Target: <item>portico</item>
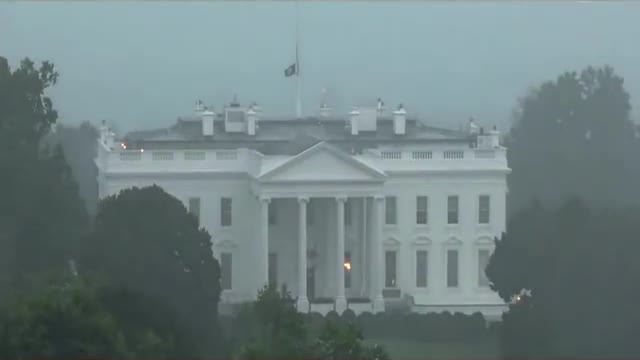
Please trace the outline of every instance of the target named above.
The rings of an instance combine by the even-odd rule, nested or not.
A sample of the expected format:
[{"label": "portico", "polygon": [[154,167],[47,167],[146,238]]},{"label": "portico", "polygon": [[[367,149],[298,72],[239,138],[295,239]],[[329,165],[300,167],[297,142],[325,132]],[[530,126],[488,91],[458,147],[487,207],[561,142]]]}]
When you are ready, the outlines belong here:
[{"label": "portico", "polygon": [[[260,202],[260,232],[255,245],[261,254],[260,265],[261,280],[263,285],[269,282],[270,230],[269,226],[275,202],[294,201],[297,208],[297,218],[279,219],[287,222],[290,228],[297,224],[297,244],[288,244],[297,247],[295,294],[299,311],[306,312],[310,309],[309,295],[320,291],[324,298],[333,298],[335,310],[340,313],[347,309],[348,303],[345,282],[345,266],[350,266],[346,271],[353,271],[353,285],[358,287],[354,292],[370,299],[371,311],[384,311],[382,292],[384,284],[383,269],[382,227],[384,220],[384,198],[382,189],[385,177],[384,173],[353,158],[325,143],[319,143],[289,160],[264,171],[253,185],[253,190]],[[318,230],[310,243],[309,222],[315,218],[308,214],[312,203],[314,212],[322,211],[324,221],[313,226]],[[345,245],[347,234],[346,219],[350,222],[350,257],[348,265],[345,264]],[[319,264],[309,264],[315,259],[309,254],[319,254]],[[312,289],[309,289],[308,278],[310,270],[313,277]],[[345,215],[347,204],[349,213]]]}]

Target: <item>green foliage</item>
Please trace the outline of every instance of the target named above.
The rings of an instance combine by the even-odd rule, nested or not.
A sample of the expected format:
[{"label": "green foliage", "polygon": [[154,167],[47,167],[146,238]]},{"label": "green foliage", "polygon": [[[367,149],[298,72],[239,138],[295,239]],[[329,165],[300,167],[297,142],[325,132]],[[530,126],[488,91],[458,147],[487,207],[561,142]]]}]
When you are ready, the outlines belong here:
[{"label": "green foliage", "polygon": [[138,332],[124,331],[120,325],[120,319],[107,309],[101,301],[99,286],[95,285],[81,278],[69,278],[65,280],[53,282],[26,295],[3,312],[0,321],[0,351],[5,359],[21,359],[36,358],[55,359],[108,358],[122,358],[129,359],[147,357],[165,357],[172,345],[170,339],[161,337],[148,328],[142,329]]},{"label": "green foliage", "polygon": [[327,321],[324,331],[319,337],[315,346],[317,354],[315,358],[326,360],[341,360],[345,359],[360,360],[388,360],[389,356],[383,348],[377,345],[371,346],[365,345],[363,341],[364,339],[360,330],[356,327],[354,323],[349,322],[345,324],[340,324],[333,321]]},{"label": "green foliage", "polygon": [[556,211],[547,211],[539,207],[526,210],[510,222],[507,233],[498,241],[487,272],[495,288],[504,299],[509,299],[525,288],[531,292],[532,297],[524,296],[503,319],[503,340],[507,357],[638,357],[640,350],[635,343],[634,324],[640,323],[640,311],[635,304],[640,292],[637,280],[640,268],[635,255],[640,251],[640,243],[635,241],[640,229],[640,209],[610,209],[605,212],[591,211],[580,201],[572,200]]},{"label": "green foliage", "polygon": [[238,353],[238,359],[314,359],[367,360],[372,359],[385,360],[389,358],[384,349],[378,346],[369,346],[364,344],[362,335],[353,321],[341,321],[339,317],[334,320],[326,320],[313,314],[307,315],[298,312],[295,307],[295,302],[290,293],[284,289],[279,293],[274,286],[266,286],[259,291],[257,301],[241,311],[233,323],[249,321],[250,325],[240,326],[239,330],[246,334]]},{"label": "green foliage", "polygon": [[188,352],[180,355],[187,357],[212,357],[220,351],[219,332],[217,325],[217,307],[220,292],[219,275],[219,266],[212,253],[212,244],[209,234],[203,229],[198,228],[197,220],[188,212],[180,201],[156,186],[142,188],[130,188],[101,201],[94,223],[93,232],[87,241],[81,268],[103,274],[114,284],[128,290],[139,292],[164,304],[171,313],[175,313],[176,325],[180,329],[181,339],[190,339],[188,344],[178,346]]},{"label": "green foliage", "polygon": [[23,60],[18,68],[11,70],[6,59],[0,56],[0,175],[0,258],[0,298],[5,299],[7,295],[19,290],[17,286],[28,276],[44,271],[66,267],[67,261],[73,257],[77,243],[86,229],[88,219],[74,179],[60,147],[43,147],[42,140],[57,120],[57,114],[50,98],[45,95],[45,91],[56,83],[58,76],[52,63],[44,62],[38,69],[30,59]]},{"label": "green foliage", "polygon": [[240,359],[263,359],[267,360],[309,358],[309,342],[307,330],[303,315],[297,312],[294,301],[287,290],[280,292],[273,286],[266,286],[258,292],[258,300],[246,309],[245,318],[250,321],[249,329],[250,333],[246,343],[242,346],[238,354]]},{"label": "green foliage", "polygon": [[635,138],[635,127],[630,119],[630,105],[629,96],[624,87],[624,81],[610,66],[599,68],[588,67],[580,72],[566,72],[553,81],[544,82],[521,99],[515,112],[515,121],[508,140],[508,162],[513,171],[508,178],[509,190],[509,210],[516,212],[526,207],[532,198],[537,198],[545,206],[556,207],[574,196],[578,196],[590,206],[606,207],[615,204],[626,204],[637,203],[640,199],[636,184],[640,178],[640,168],[635,164],[640,144]]}]

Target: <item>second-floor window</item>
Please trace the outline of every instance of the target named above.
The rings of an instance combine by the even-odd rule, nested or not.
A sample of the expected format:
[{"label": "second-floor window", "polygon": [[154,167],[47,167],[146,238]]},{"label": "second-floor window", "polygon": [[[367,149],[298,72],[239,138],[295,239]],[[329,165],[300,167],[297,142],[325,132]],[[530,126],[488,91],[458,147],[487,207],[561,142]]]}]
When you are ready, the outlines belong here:
[{"label": "second-floor window", "polygon": [[393,225],[397,224],[397,210],[396,197],[392,196],[387,196],[385,199],[385,224],[389,225]]},{"label": "second-floor window", "polygon": [[231,226],[232,224],[232,199],[230,198],[221,198],[220,203],[220,222],[221,226],[226,227]]},{"label": "second-floor window", "polygon": [[428,200],[427,196],[417,196],[416,201],[416,224],[426,225],[428,222]]},{"label": "second-floor window", "polygon": [[458,224],[459,222],[459,201],[458,196],[448,196],[447,207],[447,223],[450,224]]},{"label": "second-floor window", "polygon": [[487,195],[483,195],[479,196],[479,206],[478,213],[479,217],[478,217],[480,225],[481,224],[489,224],[490,222],[490,197]]}]

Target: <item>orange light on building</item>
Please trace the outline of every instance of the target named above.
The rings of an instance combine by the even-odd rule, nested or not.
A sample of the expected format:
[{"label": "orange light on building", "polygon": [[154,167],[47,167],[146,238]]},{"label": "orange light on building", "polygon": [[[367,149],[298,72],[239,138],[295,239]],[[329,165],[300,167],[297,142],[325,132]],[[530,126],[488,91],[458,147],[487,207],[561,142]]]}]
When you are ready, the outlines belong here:
[{"label": "orange light on building", "polygon": [[347,260],[344,264],[344,266],[345,270],[350,271],[351,269],[351,263],[348,261]]}]

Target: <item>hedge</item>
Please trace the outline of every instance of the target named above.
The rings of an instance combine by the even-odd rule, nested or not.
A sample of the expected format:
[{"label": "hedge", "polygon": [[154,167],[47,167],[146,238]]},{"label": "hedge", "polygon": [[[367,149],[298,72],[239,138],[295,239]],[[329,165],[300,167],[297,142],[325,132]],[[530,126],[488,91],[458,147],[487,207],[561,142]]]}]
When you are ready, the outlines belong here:
[{"label": "hedge", "polygon": [[[362,330],[364,338],[383,339],[397,339],[412,340],[424,342],[459,342],[480,341],[496,335],[499,324],[488,324],[481,313],[470,315],[449,312],[424,314],[412,313],[407,314],[384,312],[376,314],[364,313],[357,316],[352,310],[347,310],[340,316],[333,310],[323,317],[320,313],[311,313],[306,315],[309,328],[312,335],[318,335],[328,321],[335,321],[343,323],[354,323]],[[246,336],[250,321],[244,312],[240,312],[235,316],[231,317],[221,316],[221,325],[225,331],[235,333],[237,337],[239,332]]]}]

